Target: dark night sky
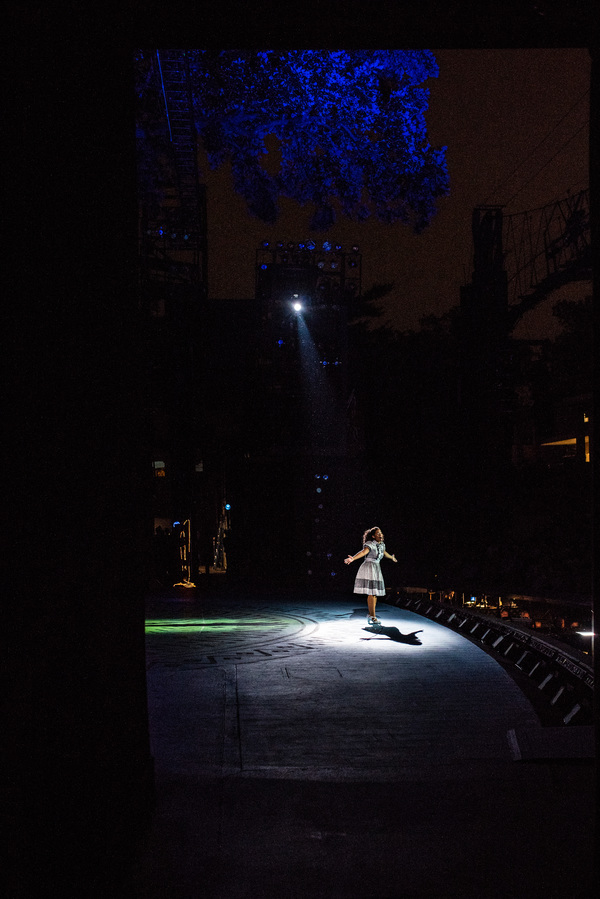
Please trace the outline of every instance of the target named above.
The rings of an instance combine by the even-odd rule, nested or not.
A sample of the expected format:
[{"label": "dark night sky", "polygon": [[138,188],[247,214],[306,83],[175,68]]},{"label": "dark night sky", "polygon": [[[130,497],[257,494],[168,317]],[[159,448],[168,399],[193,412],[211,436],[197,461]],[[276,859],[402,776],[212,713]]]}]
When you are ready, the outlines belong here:
[{"label": "dark night sky", "polygon": [[[459,286],[469,279],[471,267],[471,212],[478,203],[505,204],[505,215],[533,209],[588,186],[590,53],[584,48],[465,49],[433,49],[441,72],[427,83],[430,93],[427,121],[432,145],[446,145],[450,179],[450,195],[439,200],[438,212],[427,231],[417,237],[403,225],[384,225],[371,221],[360,225],[340,220],[326,235],[346,246],[359,243],[363,257],[363,291],[375,283],[394,283],[394,289],[385,302],[385,320],[400,330],[417,329],[422,315],[439,315],[459,303]],[[243,200],[233,193],[227,168],[212,173],[205,164],[202,173],[208,192],[209,255],[209,294],[213,299],[252,298],[254,291],[254,252],[262,240],[299,240],[309,236],[310,210],[282,200],[280,221],[272,227],[248,216]],[[524,318],[514,336],[551,336],[556,327],[550,308],[561,296],[554,294],[537,311]],[[589,283],[565,289],[575,299],[591,292]]]}]

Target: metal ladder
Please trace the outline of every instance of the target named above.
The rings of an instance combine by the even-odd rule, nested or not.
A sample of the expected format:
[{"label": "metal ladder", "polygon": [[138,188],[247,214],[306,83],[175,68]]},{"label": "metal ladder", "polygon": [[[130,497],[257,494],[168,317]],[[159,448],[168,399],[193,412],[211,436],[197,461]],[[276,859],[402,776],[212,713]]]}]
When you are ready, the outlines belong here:
[{"label": "metal ladder", "polygon": [[206,234],[206,198],[204,185],[200,185],[197,156],[197,132],[194,124],[191,74],[188,54],[185,49],[156,50],[157,61],[163,92],[169,132],[175,164],[180,207],[181,225],[193,242],[197,242],[202,270],[201,281],[205,286],[207,280],[206,263],[207,257]]}]

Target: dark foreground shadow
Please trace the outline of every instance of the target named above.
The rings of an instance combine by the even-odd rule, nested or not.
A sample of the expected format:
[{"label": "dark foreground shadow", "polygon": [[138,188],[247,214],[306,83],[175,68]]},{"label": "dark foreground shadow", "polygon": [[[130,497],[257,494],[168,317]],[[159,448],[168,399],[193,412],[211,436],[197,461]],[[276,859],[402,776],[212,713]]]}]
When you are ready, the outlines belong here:
[{"label": "dark foreground shadow", "polygon": [[392,641],[412,645],[422,645],[421,641],[417,636],[417,634],[421,633],[422,629],[405,635],[401,633],[397,627],[393,626],[382,626],[378,628],[365,627],[364,630],[375,635],[387,637]]}]

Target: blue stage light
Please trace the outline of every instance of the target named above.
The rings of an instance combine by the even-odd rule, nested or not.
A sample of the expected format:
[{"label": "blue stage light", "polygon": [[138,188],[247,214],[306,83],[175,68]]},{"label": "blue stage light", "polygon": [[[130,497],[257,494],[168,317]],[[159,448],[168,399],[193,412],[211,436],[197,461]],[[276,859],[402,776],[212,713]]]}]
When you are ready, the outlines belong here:
[{"label": "blue stage light", "polygon": [[228,503],[225,504],[225,509],[228,510],[232,509],[231,508],[231,505]]},{"label": "blue stage light", "polygon": [[293,305],[293,309],[298,313],[302,311],[302,304],[298,302],[295,302]]}]

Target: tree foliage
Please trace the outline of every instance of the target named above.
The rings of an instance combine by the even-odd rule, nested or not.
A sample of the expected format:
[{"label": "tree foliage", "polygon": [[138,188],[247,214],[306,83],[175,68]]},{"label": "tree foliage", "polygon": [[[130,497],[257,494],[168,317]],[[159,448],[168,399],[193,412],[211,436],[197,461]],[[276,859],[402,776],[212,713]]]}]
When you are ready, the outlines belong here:
[{"label": "tree foliage", "polygon": [[276,221],[280,196],[315,205],[311,228],[324,231],[334,223],[336,204],[344,216],[360,221],[372,215],[385,222],[403,221],[419,232],[425,228],[436,211],[436,199],[448,193],[448,176],[444,148],[433,148],[428,143],[425,116],[429,95],[422,82],[439,74],[436,61],[430,50],[299,50],[285,51],[187,50],[186,54],[191,76],[195,124],[213,169],[230,161],[235,189],[244,197],[250,213],[266,222]]}]

